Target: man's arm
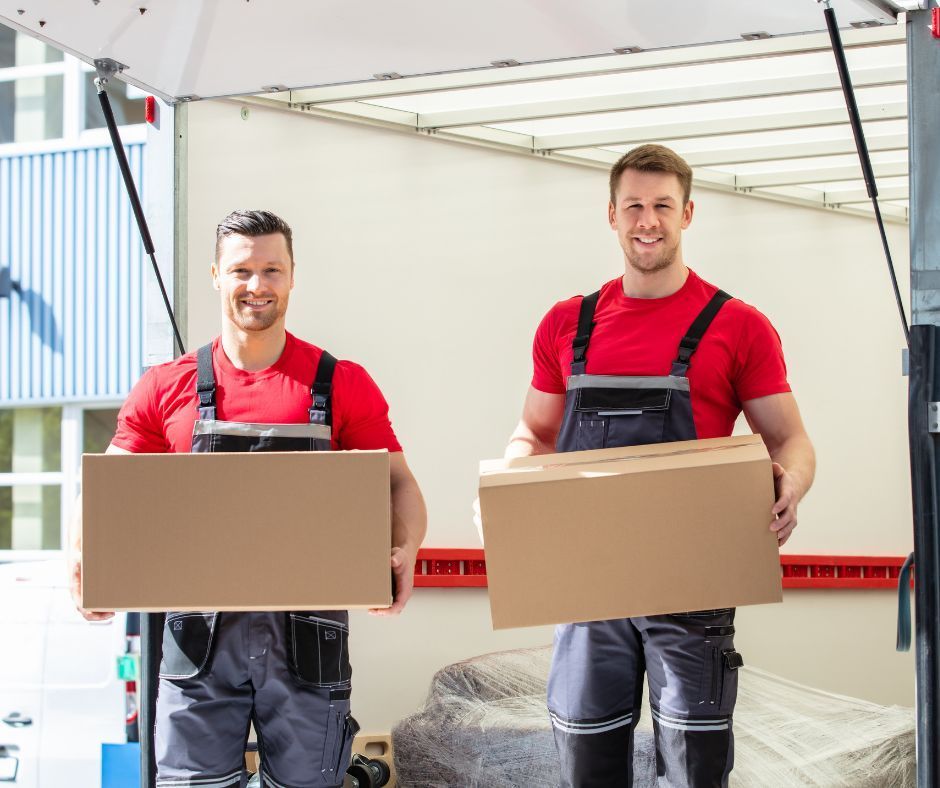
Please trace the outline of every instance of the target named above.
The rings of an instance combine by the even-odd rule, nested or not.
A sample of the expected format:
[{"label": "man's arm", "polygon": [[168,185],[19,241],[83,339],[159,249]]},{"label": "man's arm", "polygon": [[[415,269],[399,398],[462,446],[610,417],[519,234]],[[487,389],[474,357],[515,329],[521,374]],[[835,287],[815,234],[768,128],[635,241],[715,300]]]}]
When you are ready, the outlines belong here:
[{"label": "man's arm", "polygon": [[[70,589],[73,601],[79,611],[86,620],[93,621],[102,621],[114,617],[114,612],[95,612],[86,610],[81,607],[82,581],[81,568],[82,538],[82,499],[80,494],[75,503],[69,529],[69,541],[68,562],[70,582]],[[129,454],[129,452],[110,443],[106,451],[107,454]]]},{"label": "man's arm", "polygon": [[[503,455],[507,458],[553,453],[564,414],[564,395],[543,392],[530,386],[527,392],[520,421],[513,432]],[[473,503],[473,521],[481,541],[483,543],[482,518],[478,496]]]},{"label": "man's arm", "polygon": [[785,544],[797,524],[797,506],[813,483],[815,471],[815,452],[803,424],[795,398],[791,393],[782,393],[745,401],[742,407],[748,423],[753,431],[761,435],[773,462],[773,469],[777,500],[772,511],[777,518],[771,525],[771,529],[777,533],[779,546]]},{"label": "man's arm", "polygon": [[509,441],[504,456],[509,458],[551,453],[555,452],[555,443],[563,420],[565,395],[542,392],[530,386],[527,392],[521,418]]},{"label": "man's arm", "polygon": [[394,576],[394,600],[391,607],[369,610],[376,615],[397,615],[403,610],[412,593],[417,552],[425,536],[427,527],[427,514],[422,494],[402,452],[394,452],[389,454],[392,524],[392,545],[391,564]]}]

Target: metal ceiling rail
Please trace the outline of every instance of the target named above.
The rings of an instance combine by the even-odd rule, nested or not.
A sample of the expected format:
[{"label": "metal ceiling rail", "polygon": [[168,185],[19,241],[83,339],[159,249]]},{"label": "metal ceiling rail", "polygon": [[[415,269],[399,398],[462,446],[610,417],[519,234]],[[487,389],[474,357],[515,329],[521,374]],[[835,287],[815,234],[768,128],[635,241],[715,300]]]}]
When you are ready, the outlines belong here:
[{"label": "metal ceiling rail", "polygon": [[[493,69],[481,69],[400,79],[378,79],[374,81],[289,91],[274,97],[279,100],[296,105],[313,105],[454,90],[653,70],[686,65],[758,59],[777,56],[805,54],[831,51],[831,44],[826,33],[783,36],[774,38],[597,56]],[[878,27],[845,31],[843,39],[846,49],[904,43],[905,38],[903,25],[886,25]],[[394,64],[390,64],[388,75],[394,74]]]},{"label": "metal ceiling rail", "polygon": [[[677,88],[636,91],[615,95],[588,96],[571,99],[515,104],[419,114],[417,126],[422,129],[501,124],[532,120],[704,104],[837,91],[841,90],[838,74],[829,72],[744,81],[693,85]],[[906,81],[906,65],[862,69],[853,74],[853,83],[858,88],[904,85]]]},{"label": "metal ceiling rail", "polygon": [[[705,167],[719,165],[740,164],[765,161],[780,161],[796,159],[855,154],[855,145],[852,139],[823,140],[810,142],[793,142],[784,144],[734,148],[711,149],[683,154],[683,158],[693,167]],[[869,150],[873,152],[886,152],[907,150],[907,135],[898,133],[870,136],[868,140]]]},{"label": "metal ceiling rail", "polygon": [[[533,146],[535,150],[555,150],[598,146],[638,144],[660,139],[677,140],[721,136],[743,133],[800,129],[836,125],[849,125],[844,107],[760,115],[748,115],[707,120],[614,128],[570,133],[535,136]],[[907,110],[905,101],[862,104],[859,109],[864,121],[901,120],[906,118]]]},{"label": "metal ceiling rail", "polygon": [[[830,207],[866,203],[870,203],[871,199],[866,188],[859,188],[824,192],[824,203]],[[879,187],[879,198],[887,202],[908,200],[909,190],[907,186],[898,186],[896,187]]]},{"label": "metal ceiling rail", "polygon": [[[735,175],[735,185],[743,189],[759,189],[771,187],[856,180],[862,179],[862,168],[856,163],[851,165],[832,167],[821,167],[779,172],[742,175]],[[876,177],[881,178],[906,176],[908,171],[907,161],[872,164]]]}]

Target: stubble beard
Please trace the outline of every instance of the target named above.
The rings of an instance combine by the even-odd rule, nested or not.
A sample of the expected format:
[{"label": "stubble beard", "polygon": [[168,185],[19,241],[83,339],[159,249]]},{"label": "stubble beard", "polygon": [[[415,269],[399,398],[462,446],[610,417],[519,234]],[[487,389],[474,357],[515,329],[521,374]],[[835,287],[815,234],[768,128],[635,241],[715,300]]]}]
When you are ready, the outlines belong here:
[{"label": "stubble beard", "polygon": [[270,310],[260,313],[246,313],[241,311],[237,304],[229,309],[229,319],[238,329],[248,332],[259,332],[264,331],[272,327],[284,316],[286,309],[281,308],[281,304],[278,300]]},{"label": "stubble beard", "polygon": [[639,273],[645,275],[652,275],[668,268],[674,263],[677,257],[678,248],[679,244],[677,243],[671,247],[664,249],[658,258],[654,258],[651,262],[647,257],[646,259],[632,251],[632,244],[628,244],[627,248],[624,251],[626,260],[633,269]]}]

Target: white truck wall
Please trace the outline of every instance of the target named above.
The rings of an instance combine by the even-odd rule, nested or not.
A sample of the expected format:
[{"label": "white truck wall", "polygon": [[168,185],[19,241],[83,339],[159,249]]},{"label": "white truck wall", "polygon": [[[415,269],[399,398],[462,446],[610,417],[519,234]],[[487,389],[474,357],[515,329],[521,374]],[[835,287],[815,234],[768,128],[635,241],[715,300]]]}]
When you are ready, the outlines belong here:
[{"label": "white truck wall", "polygon": [[[239,103],[203,102],[189,105],[187,192],[188,348],[195,348],[219,331],[219,306],[209,278],[216,222],[235,208],[267,208],[285,217],[295,230],[296,283],[288,319],[289,331],[367,367],[389,400],[394,425],[428,501],[430,546],[477,546],[471,511],[479,459],[500,456],[518,415],[531,374],[530,343],[539,318],[559,299],[595,289],[622,272],[622,256],[607,223],[605,172],[254,106],[244,120]],[[800,526],[785,551],[804,554],[907,554],[912,543],[906,434],[906,380],[900,375],[902,337],[874,222],[704,189],[695,194],[695,218],[685,237],[685,259],[705,278],[757,306],[771,318],[783,338],[792,383],[820,458],[816,485],[800,509]],[[738,614],[738,644],[747,662],[798,681],[884,703],[913,704],[913,661],[893,651],[894,597],[890,591],[787,591],[784,604],[743,609]],[[485,590],[420,589],[400,621],[354,615],[355,712],[367,731],[382,731],[419,706],[433,671],[451,661],[488,651],[551,641],[549,628],[492,633]],[[908,280],[906,227],[888,227],[904,291]]]}]

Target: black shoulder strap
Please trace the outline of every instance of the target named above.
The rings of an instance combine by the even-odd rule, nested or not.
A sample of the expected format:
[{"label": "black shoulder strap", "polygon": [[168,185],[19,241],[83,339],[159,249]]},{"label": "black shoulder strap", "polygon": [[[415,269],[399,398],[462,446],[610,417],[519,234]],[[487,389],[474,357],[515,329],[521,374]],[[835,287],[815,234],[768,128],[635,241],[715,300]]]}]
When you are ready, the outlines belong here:
[{"label": "black shoulder strap", "polygon": [[680,342],[678,356],[675,363],[687,367],[693,354],[710,325],[722,307],[732,296],[722,290],[718,290],[695,319],[683,338]]},{"label": "black shoulder strap", "polygon": [[312,403],[309,411],[310,423],[331,426],[332,422],[331,402],[332,381],[337,359],[323,349],[316,373],[315,380],[311,387]]},{"label": "black shoulder strap", "polygon": [[204,420],[216,420],[216,404],[215,400],[216,386],[212,360],[212,343],[199,348],[197,352],[197,382],[196,386],[198,402],[199,419]]},{"label": "black shoulder strap", "polygon": [[583,298],[580,309],[577,330],[572,344],[573,352],[573,358],[571,366],[572,375],[584,374],[586,363],[585,355],[595,323],[593,319],[600,293],[598,291]]}]

